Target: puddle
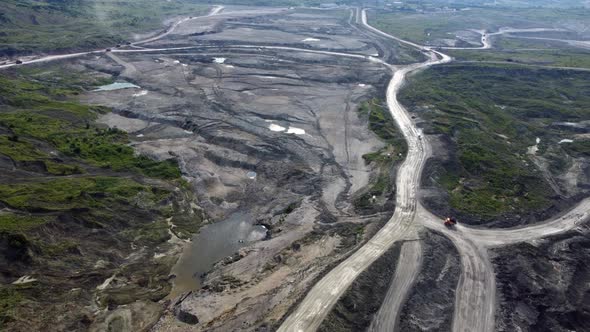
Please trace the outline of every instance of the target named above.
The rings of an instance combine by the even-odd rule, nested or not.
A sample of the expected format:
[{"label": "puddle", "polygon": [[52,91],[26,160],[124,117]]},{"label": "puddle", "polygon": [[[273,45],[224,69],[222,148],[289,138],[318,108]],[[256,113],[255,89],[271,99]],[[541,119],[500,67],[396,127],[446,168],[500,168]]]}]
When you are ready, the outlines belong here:
[{"label": "puddle", "polygon": [[227,59],[228,58],[219,57],[215,57],[214,59],[213,57],[213,62],[219,64],[224,64]]},{"label": "puddle", "polygon": [[92,91],[111,91],[123,89],[132,88],[140,88],[140,87],[134,84],[126,82],[117,82],[110,84],[101,86],[94,90]]},{"label": "puddle", "polygon": [[251,171],[247,173],[246,176],[250,179],[255,179],[257,177],[257,173],[253,171]]},{"label": "puddle", "polygon": [[201,275],[207,272],[213,267],[215,263],[233,254],[248,243],[264,239],[267,231],[263,225],[251,225],[252,218],[248,215],[239,212],[233,214],[225,220],[203,227],[198,234],[193,237],[192,243],[186,246],[182,256],[174,268],[172,273],[176,275],[172,292],[168,298],[172,298],[185,292],[201,288]]}]

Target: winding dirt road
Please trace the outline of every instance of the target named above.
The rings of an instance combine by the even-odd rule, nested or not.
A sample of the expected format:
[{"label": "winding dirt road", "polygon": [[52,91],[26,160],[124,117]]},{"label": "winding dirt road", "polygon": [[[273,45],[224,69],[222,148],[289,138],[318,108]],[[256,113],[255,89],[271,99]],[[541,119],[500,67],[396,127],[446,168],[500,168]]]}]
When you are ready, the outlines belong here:
[{"label": "winding dirt road", "polygon": [[[452,331],[493,331],[495,327],[496,289],[494,271],[486,249],[490,246],[506,245],[564,232],[590,219],[590,199],[586,199],[571,211],[560,217],[528,227],[498,230],[480,229],[458,226],[456,230],[450,230],[442,226],[441,218],[433,215],[419,204],[416,195],[423,166],[430,153],[431,146],[426,139],[420,139],[419,129],[415,127],[407,112],[397,100],[397,94],[407,73],[433,65],[451,62],[451,57],[428,47],[394,37],[367,24],[366,11],[361,10],[361,25],[373,32],[431,54],[431,59],[426,62],[400,67],[395,72],[387,90],[387,102],[391,113],[408,142],[408,156],[397,173],[396,209],[393,216],[380,232],[354,254],[331,271],[311,289],[299,306],[282,324],[278,331],[315,331],[338,299],[360,273],[396,242],[408,238],[415,230],[415,225],[421,225],[446,235],[454,244],[459,252],[462,268],[460,279],[457,286]],[[403,270],[396,270],[392,284],[379,311],[371,324],[370,331],[392,331],[396,329],[397,318],[410,288],[418,274],[421,266],[419,245],[405,246],[399,265]],[[482,31],[482,46],[469,49],[488,49],[492,47],[489,35]],[[507,31],[501,31],[493,34],[501,34]]]},{"label": "winding dirt road", "polygon": [[[435,216],[426,210],[422,205],[418,204],[415,222],[433,230],[443,233],[454,243],[460,255],[462,268],[462,272],[457,286],[452,331],[493,331],[495,327],[496,291],[494,270],[487,252],[488,247],[513,244],[519,242],[532,240],[551,235],[562,233],[590,220],[590,197],[579,203],[575,208],[563,215],[541,223],[526,227],[507,229],[478,229],[458,225],[456,230],[450,230],[444,227],[441,222],[442,218]],[[396,321],[384,318],[373,326],[380,323],[385,327],[379,331],[394,331]],[[404,298],[408,294],[406,290],[394,292],[389,291],[383,305],[387,305],[390,297]],[[487,49],[492,47],[489,35],[482,33],[482,46],[470,49]],[[504,29],[491,35],[496,35],[509,32],[515,32],[515,29]],[[429,48],[410,42],[404,43],[423,50]],[[539,28],[540,29],[525,29],[525,32],[555,30]],[[449,57],[438,51],[433,51],[439,56],[450,61]],[[363,11],[363,25],[370,27],[366,21],[366,12]],[[404,42],[398,38],[384,33],[380,33],[397,41]],[[409,267],[404,264],[403,269],[416,269],[416,267]],[[430,148],[427,139],[424,144]],[[393,284],[390,289],[398,287]],[[386,309],[381,307],[380,312]]]},{"label": "winding dirt road", "polygon": [[[392,217],[379,232],[355,253],[332,270],[312,288],[294,312],[284,322],[277,331],[312,331],[316,330],[339,298],[359,275],[370,265],[396,242],[405,239],[409,239],[417,206],[417,191],[419,187],[420,176],[425,163],[430,154],[430,148],[421,137],[421,131],[414,126],[410,116],[403,106],[397,101],[397,94],[409,72],[450,61],[450,57],[444,55],[440,59],[433,54],[427,62],[398,67],[388,85],[386,97],[388,106],[394,119],[399,126],[408,144],[408,155],[400,167],[396,179],[396,199],[397,205]],[[408,270],[404,275],[413,280],[414,273]],[[363,10],[363,23],[366,24],[366,14]],[[410,264],[408,268],[415,267],[419,264]],[[404,43],[409,42],[398,40]]]},{"label": "winding dirt road", "polygon": [[[493,267],[488,256],[487,248],[527,241],[564,232],[574,228],[590,219],[590,198],[584,200],[568,213],[545,222],[526,227],[495,230],[457,226],[455,230],[449,230],[442,226],[441,219],[427,211],[418,201],[418,192],[422,170],[426,161],[431,155],[431,145],[414,123],[406,110],[397,99],[397,95],[408,73],[452,61],[450,57],[440,51],[392,36],[369,25],[365,10],[356,11],[356,21],[368,31],[418,49],[431,56],[426,62],[402,66],[393,66],[377,58],[364,55],[276,46],[233,45],[228,47],[290,50],[353,58],[380,63],[393,72],[386,94],[387,104],[392,115],[408,143],[408,154],[398,171],[396,179],[396,208],[392,217],[378,233],[356,252],[323,277],[308,293],[292,314],[283,322],[278,331],[315,331],[339,298],[359,275],[379,257],[398,241],[415,239],[418,230],[423,227],[438,231],[448,237],[456,246],[460,256],[462,270],[456,292],[453,331],[493,331],[495,327],[496,289]],[[371,331],[390,331],[395,329],[400,310],[421,268],[421,246],[419,241],[404,243],[399,266],[404,269],[397,269],[382,306],[371,325]],[[24,65],[78,57],[91,54],[103,54],[104,50],[43,57],[24,62]],[[113,50],[113,53],[159,52],[190,49],[199,47],[183,47],[179,48]],[[133,44],[144,44],[167,36],[188,19],[182,19],[161,34]],[[483,32],[482,37],[482,46],[470,49],[484,49],[493,47]],[[224,7],[216,6],[207,16],[218,14]],[[0,69],[12,67],[16,64],[0,65]]]},{"label": "winding dirt road", "polygon": [[[12,63],[0,65],[0,70],[18,66],[55,61],[80,57],[93,54],[105,54],[105,49],[99,50],[58,55],[47,56],[25,61],[21,64]],[[183,18],[176,22],[162,33],[152,37],[132,43],[131,46],[137,46],[137,45],[155,41],[160,39],[170,34],[181,24],[191,20],[217,15],[225,8],[222,6],[214,6],[206,16],[196,16],[192,18]],[[113,50],[113,52],[119,52],[123,53],[124,50]],[[125,50],[129,52],[133,50]]]}]

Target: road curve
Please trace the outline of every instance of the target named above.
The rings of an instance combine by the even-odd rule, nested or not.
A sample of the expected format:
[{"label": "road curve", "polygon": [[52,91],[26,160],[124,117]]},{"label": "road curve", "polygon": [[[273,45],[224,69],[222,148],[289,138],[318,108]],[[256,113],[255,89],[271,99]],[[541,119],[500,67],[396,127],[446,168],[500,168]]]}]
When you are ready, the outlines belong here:
[{"label": "road curve", "polygon": [[492,247],[508,245],[520,242],[529,241],[552,235],[562,233],[575,228],[580,225],[590,220],[590,198],[586,198],[579,203],[571,210],[562,215],[555,217],[543,222],[523,227],[500,229],[491,229],[475,228],[459,225],[457,225],[457,231],[481,246]]},{"label": "road curve", "polygon": [[398,67],[393,76],[388,86],[386,96],[388,106],[393,118],[400,128],[408,144],[408,152],[406,158],[399,168],[396,180],[396,208],[392,217],[374,237],[347,259],[341,263],[322,278],[308,293],[292,314],[283,323],[277,331],[315,331],[340,297],[360,274],[397,241],[408,238],[417,207],[417,191],[419,186],[420,176],[426,160],[430,155],[430,148],[421,137],[421,131],[414,126],[410,116],[403,106],[397,101],[397,94],[409,72],[450,61],[450,57],[442,56],[442,60],[434,56],[426,62]]},{"label": "road curve", "polygon": [[496,289],[494,271],[486,249],[479,245],[479,241],[467,237],[459,230],[450,230],[442,225],[442,218],[433,215],[420,204],[418,208],[416,220],[419,224],[443,234],[451,240],[459,253],[462,270],[456,290],[454,315],[452,326],[452,331],[469,332],[474,331],[489,332],[494,331],[495,325]]},{"label": "road curve", "polygon": [[211,10],[207,15],[201,16],[189,17],[181,19],[175,22],[167,29],[163,32],[155,36],[142,40],[131,43],[131,46],[135,46],[155,41],[161,39],[170,34],[180,25],[188,21],[197,19],[205,17],[213,16],[218,14],[226,7],[222,6],[214,6]]},{"label": "road curve", "polygon": [[[102,49],[101,50],[97,50],[85,52],[81,52],[58,55],[47,56],[27,61],[25,61],[21,64],[12,63],[0,65],[0,70],[9,68],[22,66],[32,64],[48,62],[73,58],[94,54],[104,54],[106,50]],[[179,25],[185,22],[190,19],[182,19],[174,24],[171,28],[168,29],[163,33],[157,36],[151,37],[145,40],[141,40],[130,45],[135,46],[138,44],[141,44],[160,39],[169,34]],[[203,16],[197,16],[192,19],[194,19],[216,15],[225,7],[222,6],[215,6],[207,15]],[[118,49],[113,51],[119,51]]]},{"label": "road curve", "polygon": [[330,51],[326,51],[303,48],[280,46],[272,46],[244,45],[236,44],[238,45],[216,46],[190,46],[184,47],[162,48],[149,48],[133,49],[113,50],[112,53],[140,53],[163,52],[168,51],[197,49],[218,48],[230,49],[233,48],[253,49],[266,50],[277,50],[294,51],[336,56],[354,58],[363,60],[367,60],[389,66],[389,64],[378,58],[366,55]]},{"label": "road curve", "polygon": [[[506,245],[539,238],[564,232],[590,220],[590,197],[579,203],[575,208],[561,216],[549,220],[545,222],[526,227],[507,229],[484,229],[472,228],[459,225],[453,231],[442,226],[442,218],[434,216],[419,204],[417,209],[416,222],[430,229],[441,232],[449,238],[457,248],[461,259],[462,271],[456,293],[452,331],[479,331],[490,332],[495,329],[496,290],[494,270],[487,252],[487,247]],[[482,32],[482,47],[464,48],[462,49],[487,49],[492,47],[490,39]],[[425,50],[430,48],[406,41],[405,44]],[[504,29],[490,35],[496,35],[509,32],[517,32],[513,29]],[[439,56],[448,62],[451,58],[442,53],[432,50]],[[405,41],[385,33],[380,34],[401,42]],[[364,10],[362,20],[364,25],[370,28],[366,21],[366,14]],[[526,29],[526,31],[544,31],[553,29]],[[428,143],[425,138],[425,143],[428,148]],[[371,29],[379,33],[378,29]]]}]

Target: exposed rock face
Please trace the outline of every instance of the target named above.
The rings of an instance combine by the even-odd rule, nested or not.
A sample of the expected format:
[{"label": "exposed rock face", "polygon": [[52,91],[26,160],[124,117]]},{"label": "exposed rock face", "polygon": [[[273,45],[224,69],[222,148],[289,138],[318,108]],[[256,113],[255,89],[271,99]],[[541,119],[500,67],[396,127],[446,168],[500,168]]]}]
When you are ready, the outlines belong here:
[{"label": "exposed rock face", "polygon": [[197,316],[182,309],[178,309],[178,311],[176,315],[178,319],[182,322],[192,325],[196,325],[199,321],[197,317]]},{"label": "exposed rock face", "polygon": [[590,241],[589,232],[587,228],[580,233],[571,232],[530,243],[525,243],[493,250],[495,256],[493,260],[497,277],[499,307],[497,311],[497,330],[505,331],[588,331],[590,327],[590,302],[588,296],[590,292]]},{"label": "exposed rock face", "polygon": [[412,290],[400,314],[399,325],[399,331],[446,331],[451,330],[451,325],[454,309],[455,291],[461,270],[458,253],[451,241],[442,235],[431,231],[427,231],[421,234],[423,253],[423,265],[417,281]]}]

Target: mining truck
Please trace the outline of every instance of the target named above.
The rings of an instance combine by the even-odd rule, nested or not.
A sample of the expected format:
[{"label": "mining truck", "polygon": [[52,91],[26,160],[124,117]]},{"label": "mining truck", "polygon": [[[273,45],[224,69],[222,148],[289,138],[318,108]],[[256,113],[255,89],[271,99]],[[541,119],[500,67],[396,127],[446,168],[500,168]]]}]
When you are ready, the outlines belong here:
[{"label": "mining truck", "polygon": [[457,224],[457,220],[453,217],[447,217],[444,221],[444,225],[449,228],[450,228],[456,225]]}]

